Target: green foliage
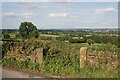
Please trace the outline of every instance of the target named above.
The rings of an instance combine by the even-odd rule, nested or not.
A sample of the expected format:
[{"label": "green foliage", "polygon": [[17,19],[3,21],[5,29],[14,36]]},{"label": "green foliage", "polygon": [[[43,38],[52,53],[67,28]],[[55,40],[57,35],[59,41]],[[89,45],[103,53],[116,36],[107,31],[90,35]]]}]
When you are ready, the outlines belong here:
[{"label": "green foliage", "polygon": [[29,63],[28,66],[29,69],[35,70],[39,70],[39,64],[37,63]]},{"label": "green foliage", "polygon": [[[20,68],[27,68],[33,70],[42,71],[47,74],[50,75],[62,76],[67,77],[72,77],[89,78],[104,78],[109,77],[114,78],[118,77],[117,72],[115,71],[112,72],[114,73],[108,73],[110,72],[106,70],[108,69],[104,69],[100,67],[98,68],[92,68],[88,66],[83,69],[80,69],[79,60],[79,49],[83,46],[79,44],[67,43],[62,42],[58,42],[50,41],[52,42],[44,41],[40,41],[36,42],[35,40],[27,43],[25,43],[19,45],[24,45],[25,49],[31,50],[30,49],[29,45],[30,46],[36,45],[36,48],[38,44],[40,46],[38,47],[43,47],[46,51],[45,50],[46,55],[44,56],[44,60],[43,64],[39,65],[38,63],[32,63],[25,61],[16,61],[14,58],[10,59],[3,59],[3,65],[6,66],[6,65],[9,66],[18,66]],[[109,43],[108,45],[91,45],[90,47],[92,48],[93,46],[97,49],[101,49],[101,50],[105,48],[107,49],[111,47]],[[113,46],[113,50],[117,47]],[[97,48],[94,46],[98,46],[98,48]],[[34,43],[31,43],[32,42]]]},{"label": "green foliage", "polygon": [[90,46],[91,45],[95,43],[94,42],[92,39],[88,39],[87,42]]},{"label": "green foliage", "polygon": [[69,39],[69,42],[72,43],[85,43],[86,42],[85,39]]},{"label": "green foliage", "polygon": [[[80,69],[79,60],[79,52],[80,48],[84,46],[89,46],[84,44],[83,45],[81,44],[65,43],[63,40],[62,42],[49,40],[38,40],[30,39],[30,40],[23,42],[21,42],[17,45],[22,46],[24,52],[25,50],[25,54],[28,54],[35,49],[40,47],[44,48],[44,53],[47,55],[44,55],[44,60],[43,64],[40,65],[36,63],[32,63],[25,61],[17,61],[13,59],[15,58],[11,59],[3,60],[3,65],[14,66],[19,66],[21,68],[28,68],[32,70],[42,71],[47,74],[51,75],[55,75],[67,77],[72,77],[89,78],[100,78],[105,77],[103,78],[109,77],[113,78],[118,77],[117,72],[115,71],[112,72],[114,73],[109,73],[106,69],[98,68],[94,68],[96,69],[89,67],[84,68],[86,69]],[[101,45],[92,45],[88,47],[93,48],[97,50],[108,50],[117,51],[116,49],[117,47],[113,45],[111,47],[111,44],[105,44]]]},{"label": "green foliage", "polygon": [[52,40],[54,38],[47,36],[40,36],[40,40]]},{"label": "green foliage", "polygon": [[10,39],[10,35],[6,33],[4,34],[3,35],[4,39]]},{"label": "green foliage", "polygon": [[20,34],[16,34],[15,37],[15,38],[19,39],[17,38],[21,38],[21,35]]},{"label": "green foliage", "polygon": [[12,58],[11,59],[3,58],[2,61],[2,65],[5,66],[12,67],[13,66],[17,66],[17,61]]},{"label": "green foliage", "polygon": [[70,41],[68,40],[72,38],[68,36],[63,36],[65,37],[56,37],[56,40],[63,42],[64,41]]},{"label": "green foliage", "polygon": [[118,46],[119,42],[118,41],[120,40],[118,40],[120,37],[120,36],[110,35],[105,34],[107,35],[104,34],[98,34],[100,35],[96,34],[98,35],[91,34],[93,35],[89,38],[87,39],[91,39],[94,40],[95,43],[102,43],[107,44],[108,43]]},{"label": "green foliage", "polygon": [[9,42],[11,41],[4,41],[2,45],[2,57],[4,57],[5,53],[10,50],[10,47],[13,46],[14,46],[14,42],[13,41]]},{"label": "green foliage", "polygon": [[96,43],[102,43],[102,37],[99,35],[94,35],[91,37],[95,42]]},{"label": "green foliage", "polygon": [[120,48],[119,48],[116,46],[109,43],[107,44],[102,44],[89,46],[89,48],[94,49],[92,50],[103,51],[109,51],[119,53],[120,49]]},{"label": "green foliage", "polygon": [[39,33],[36,26],[35,26],[30,22],[22,22],[20,26],[19,27],[19,33],[24,39],[29,38],[38,38],[39,37]]},{"label": "green foliage", "polygon": [[39,70],[39,64],[37,63],[31,63],[27,61],[18,61],[14,58],[6,59],[8,58],[3,58],[2,63],[3,66],[13,67],[17,67],[23,69],[24,68],[28,68],[32,70]]},{"label": "green foliage", "polygon": [[19,63],[18,63],[21,68],[27,68],[28,66],[28,62],[26,61],[19,61]]}]

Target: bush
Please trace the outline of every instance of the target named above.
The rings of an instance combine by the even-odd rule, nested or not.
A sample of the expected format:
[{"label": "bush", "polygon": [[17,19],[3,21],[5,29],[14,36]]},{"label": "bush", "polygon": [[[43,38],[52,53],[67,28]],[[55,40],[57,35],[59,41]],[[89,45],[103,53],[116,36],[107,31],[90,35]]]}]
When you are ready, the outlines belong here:
[{"label": "bush", "polygon": [[20,34],[16,34],[15,36],[17,39],[22,37],[21,36]]},{"label": "bush", "polygon": [[7,34],[3,34],[4,39],[10,39],[10,35],[6,33]]},{"label": "bush", "polygon": [[53,38],[52,37],[44,36],[40,36],[40,39],[43,40],[52,40]]},{"label": "bush", "polygon": [[95,43],[94,42],[92,39],[88,39],[87,42],[90,46],[91,45]]},{"label": "bush", "polygon": [[80,40],[78,39],[70,39],[69,42],[72,43],[80,43]]},{"label": "bush", "polygon": [[85,43],[86,42],[85,39],[69,39],[69,42],[72,43]]}]

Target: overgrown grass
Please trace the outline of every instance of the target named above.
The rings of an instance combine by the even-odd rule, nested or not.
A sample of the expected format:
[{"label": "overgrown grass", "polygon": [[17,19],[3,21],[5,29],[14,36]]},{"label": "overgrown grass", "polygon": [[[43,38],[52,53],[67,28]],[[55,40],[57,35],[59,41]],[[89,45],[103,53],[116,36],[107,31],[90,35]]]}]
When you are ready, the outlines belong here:
[{"label": "overgrown grass", "polygon": [[100,68],[92,68],[88,66],[84,67],[86,68],[81,69],[79,68],[79,64],[78,66],[74,65],[69,65],[71,64],[67,65],[60,65],[63,63],[59,63],[58,65],[58,62],[54,63],[55,61],[52,62],[48,64],[44,64],[40,65],[36,63],[31,63],[24,61],[19,61],[12,59],[8,59],[4,58],[3,61],[3,66],[14,67],[12,68],[16,67],[22,69],[26,68],[32,70],[42,72],[48,75],[49,76],[54,76],[52,75],[58,76],[72,78],[116,78],[120,77],[118,75],[118,71],[108,71],[104,68],[98,67]]},{"label": "overgrown grass", "polygon": [[[106,70],[108,69],[98,68],[92,68],[88,66],[86,68],[82,69],[80,69],[79,61],[79,57],[80,53],[79,51],[81,47],[86,46],[88,45],[86,44],[87,45],[82,44],[66,43],[62,42],[50,41],[39,41],[39,46],[44,48],[46,49],[45,53],[46,53],[44,57],[44,61],[42,65],[40,65],[36,63],[32,63],[25,61],[16,61],[14,58],[10,59],[3,59],[3,66],[13,67],[14,66],[18,66],[20,68],[27,68],[32,70],[36,70],[42,72],[43,72],[48,75],[53,75],[57,76],[70,77],[87,78],[117,78],[118,76],[118,75],[117,71],[113,71],[111,72]],[[104,49],[105,48],[109,50],[109,49],[105,47],[109,45],[107,45],[103,44],[106,46],[98,45],[100,46],[96,45],[89,46],[91,47],[95,46],[100,50]],[[31,43],[30,46],[34,44],[36,43]],[[22,44],[26,46],[27,46],[27,42],[26,44]],[[21,43],[20,47],[22,45]],[[37,42],[36,44],[38,44]]]},{"label": "overgrown grass", "polygon": [[3,58],[2,63],[3,66],[12,67],[16,67],[21,69],[26,68],[33,70],[39,70],[39,64],[37,63],[32,63],[25,61],[18,61],[12,58],[11,59]]},{"label": "overgrown grass", "polygon": [[[108,69],[98,68],[93,68],[89,67],[89,66],[83,69],[80,69],[79,60],[79,55],[80,55],[79,51],[81,47],[85,46],[87,45],[82,44],[84,45],[70,43],[58,42],[54,43],[56,42],[52,43],[52,42],[48,45],[52,47],[51,49],[56,49],[62,51],[56,54],[49,54],[49,52],[45,59],[44,65],[46,66],[45,68],[45,72],[47,72],[47,74],[54,75],[69,77],[75,77],[90,78],[114,78],[118,77],[118,75],[117,71],[113,71],[112,73],[107,70]],[[108,45],[104,44],[106,46],[102,46],[102,44],[100,47],[104,48]],[[101,50],[103,49],[98,49]]]}]

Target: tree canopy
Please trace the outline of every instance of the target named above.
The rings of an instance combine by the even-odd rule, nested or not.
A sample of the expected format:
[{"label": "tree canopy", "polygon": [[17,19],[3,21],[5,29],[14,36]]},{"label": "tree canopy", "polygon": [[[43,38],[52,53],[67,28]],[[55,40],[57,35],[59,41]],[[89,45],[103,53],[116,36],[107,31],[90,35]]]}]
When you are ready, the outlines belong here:
[{"label": "tree canopy", "polygon": [[39,37],[39,33],[36,26],[34,25],[30,22],[22,22],[19,27],[19,33],[22,37],[23,38],[25,39],[30,38],[38,38]]}]

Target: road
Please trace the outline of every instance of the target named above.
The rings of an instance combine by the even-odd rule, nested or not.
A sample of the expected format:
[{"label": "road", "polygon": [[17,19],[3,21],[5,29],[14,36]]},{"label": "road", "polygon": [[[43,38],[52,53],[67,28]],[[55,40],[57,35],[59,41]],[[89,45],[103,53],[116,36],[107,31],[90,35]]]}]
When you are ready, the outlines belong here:
[{"label": "road", "polygon": [[29,74],[23,73],[24,72],[15,71],[7,69],[2,69],[1,65],[0,68],[0,72],[1,70],[0,74],[2,77],[3,78],[43,78],[39,76],[36,76],[30,77]]}]

